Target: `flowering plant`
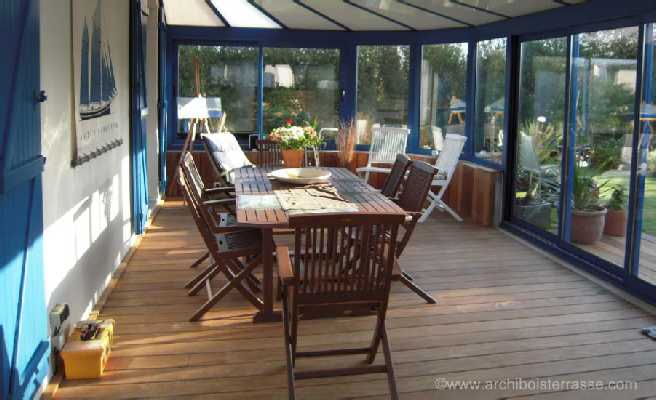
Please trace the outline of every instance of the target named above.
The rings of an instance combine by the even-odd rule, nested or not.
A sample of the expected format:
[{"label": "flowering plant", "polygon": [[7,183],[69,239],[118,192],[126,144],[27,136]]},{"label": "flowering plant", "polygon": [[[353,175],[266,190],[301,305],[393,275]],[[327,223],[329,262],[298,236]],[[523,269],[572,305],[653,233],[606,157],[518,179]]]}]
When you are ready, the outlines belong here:
[{"label": "flowering plant", "polygon": [[285,126],[279,127],[272,130],[268,137],[271,140],[280,143],[282,149],[303,149],[309,147],[315,148],[321,144],[322,140],[312,126],[298,126],[294,125],[292,120],[288,119]]}]

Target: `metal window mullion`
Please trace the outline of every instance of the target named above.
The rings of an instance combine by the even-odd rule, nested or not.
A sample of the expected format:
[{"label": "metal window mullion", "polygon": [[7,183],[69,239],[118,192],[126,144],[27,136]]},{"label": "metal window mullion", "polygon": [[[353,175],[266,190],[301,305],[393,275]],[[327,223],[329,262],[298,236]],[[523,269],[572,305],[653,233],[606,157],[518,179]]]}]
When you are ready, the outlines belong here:
[{"label": "metal window mullion", "polygon": [[410,46],[408,102],[408,126],[410,130],[410,136],[406,147],[406,151],[415,152],[420,149],[420,128],[420,107],[421,101],[420,97],[421,89],[421,74],[422,52],[421,45],[413,42]]},{"label": "metal window mullion", "polygon": [[651,77],[646,76],[649,72],[649,68],[645,68],[644,61],[650,57],[646,54],[648,50],[646,43],[653,27],[653,23],[648,27],[641,23],[639,27],[638,50],[636,69],[636,94],[634,100],[634,124],[631,157],[629,197],[627,232],[627,239],[625,243],[625,262],[624,274],[625,280],[631,276],[638,277],[641,239],[643,205],[644,201],[645,180],[643,176],[638,176],[638,166],[641,162],[641,133],[640,117],[642,100],[647,96],[648,87],[642,90],[643,83],[650,82]]},{"label": "metal window mullion", "polygon": [[466,83],[465,93],[466,99],[465,134],[468,139],[466,143],[464,152],[465,158],[470,160],[474,159],[475,141],[474,135],[475,125],[473,122],[475,111],[476,76],[476,62],[477,42],[474,40],[470,40],[468,44]]},{"label": "metal window mullion", "polygon": [[509,36],[507,40],[507,51],[506,90],[505,94],[506,116],[504,123],[504,150],[505,154],[504,161],[504,169],[505,185],[504,196],[505,204],[503,205],[504,213],[504,219],[509,222],[512,218],[515,195],[515,174],[517,173],[516,166],[516,153],[518,132],[519,114],[519,89],[521,86],[521,43],[517,37]]},{"label": "metal window mullion", "polygon": [[258,48],[258,82],[257,99],[258,97],[257,106],[257,133],[260,138],[264,138],[265,135],[264,130],[263,122],[264,116],[264,67],[265,69],[264,60],[264,48],[260,45]]},{"label": "metal window mullion", "polygon": [[561,176],[559,214],[559,238],[563,241],[569,242],[570,238],[571,212],[571,198],[573,187],[573,177],[575,158],[576,109],[577,83],[574,71],[576,67],[573,59],[578,56],[578,50],[579,44],[578,35],[569,35],[567,39],[566,64],[565,95],[563,136],[561,168]]}]

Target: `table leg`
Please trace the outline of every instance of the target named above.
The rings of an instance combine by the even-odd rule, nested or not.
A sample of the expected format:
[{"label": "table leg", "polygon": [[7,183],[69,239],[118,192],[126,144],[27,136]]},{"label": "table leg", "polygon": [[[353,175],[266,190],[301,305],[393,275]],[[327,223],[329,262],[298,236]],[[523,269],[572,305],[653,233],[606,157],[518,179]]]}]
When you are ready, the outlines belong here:
[{"label": "table leg", "polygon": [[264,305],[263,310],[256,313],[253,319],[254,322],[272,322],[281,321],[281,312],[273,310],[274,302],[274,292],[273,288],[274,284],[274,275],[273,271],[274,265],[274,259],[273,254],[274,250],[273,233],[273,229],[262,229],[262,259],[263,269],[262,292]]}]

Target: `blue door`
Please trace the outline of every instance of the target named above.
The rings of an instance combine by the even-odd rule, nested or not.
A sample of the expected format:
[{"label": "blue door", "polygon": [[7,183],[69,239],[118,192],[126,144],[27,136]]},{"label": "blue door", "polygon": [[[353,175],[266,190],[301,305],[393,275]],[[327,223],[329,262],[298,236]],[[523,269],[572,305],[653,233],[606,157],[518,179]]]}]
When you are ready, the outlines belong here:
[{"label": "blue door", "polygon": [[39,44],[39,0],[0,0],[0,30],[3,43],[3,59],[0,63],[0,362],[2,374],[0,378],[0,399],[29,399],[35,394],[46,376],[49,351],[47,336],[47,321],[44,296],[42,248],[42,190],[41,176],[44,160],[41,154],[40,111],[39,79],[40,75]]}]

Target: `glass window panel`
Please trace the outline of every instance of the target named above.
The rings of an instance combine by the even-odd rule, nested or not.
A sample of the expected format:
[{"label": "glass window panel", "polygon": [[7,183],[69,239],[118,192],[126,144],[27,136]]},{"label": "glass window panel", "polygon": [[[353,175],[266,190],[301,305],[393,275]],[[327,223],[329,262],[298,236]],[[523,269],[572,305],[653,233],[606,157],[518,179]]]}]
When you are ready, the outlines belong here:
[{"label": "glass window panel", "polygon": [[340,51],[335,49],[285,48],[264,48],[265,63],[264,76],[264,132],[268,134],[272,129],[285,125],[288,119],[293,120],[295,124],[304,124],[309,123],[315,125],[318,132],[323,128],[338,128],[339,118],[340,92],[339,83],[339,67]]},{"label": "glass window panel", "polygon": [[468,47],[467,43],[428,45],[422,46],[421,85],[420,102],[420,148],[440,150],[444,135],[451,133],[465,135],[465,126],[467,59]]},{"label": "glass window panel", "polygon": [[516,147],[516,165],[514,181],[515,202],[513,206],[514,217],[553,233],[558,232],[558,209],[561,186],[560,182],[562,151],[562,141],[566,90],[565,89],[567,62],[567,41],[565,37],[543,40],[525,42],[521,44],[520,83],[518,105],[518,133]]},{"label": "glass window panel", "polygon": [[[574,176],[573,184],[570,240],[578,246],[619,266],[624,264],[625,243],[624,235],[610,229],[616,218],[623,218],[618,214],[627,209],[627,196],[629,187],[637,70],[638,27],[630,27],[619,29],[578,34],[573,43],[572,95],[576,112]],[[618,227],[626,227],[626,218]]]},{"label": "glass window panel", "polygon": [[368,144],[371,139],[371,127],[375,124],[407,127],[408,116],[409,70],[409,46],[358,46],[357,83],[357,116],[358,144]]},{"label": "glass window panel", "polygon": [[645,40],[646,42],[644,60],[644,74],[642,103],[640,113],[640,158],[639,163],[640,169],[645,171],[644,186],[639,189],[644,191],[642,215],[639,216],[641,223],[641,234],[639,264],[639,278],[652,284],[656,284],[656,235],[656,113],[656,67],[654,63],[656,56],[656,49],[654,45],[656,41],[656,24],[649,24],[646,28]]},{"label": "glass window panel", "polygon": [[[187,102],[199,93],[208,99],[208,105],[210,109],[210,129],[214,130],[218,128],[221,111],[226,113],[226,129],[232,132],[255,132],[257,127],[257,91],[258,49],[253,47],[213,46],[179,46],[178,66],[177,99],[179,107]],[[178,134],[185,134],[189,129],[189,120],[179,119],[177,126]],[[198,66],[198,82],[195,76]]]},{"label": "glass window panel", "polygon": [[503,133],[505,117],[506,50],[506,38],[500,38],[477,43],[476,66],[476,96],[475,100],[476,114],[474,130],[475,148],[475,155],[479,158],[501,163],[503,148]]}]

